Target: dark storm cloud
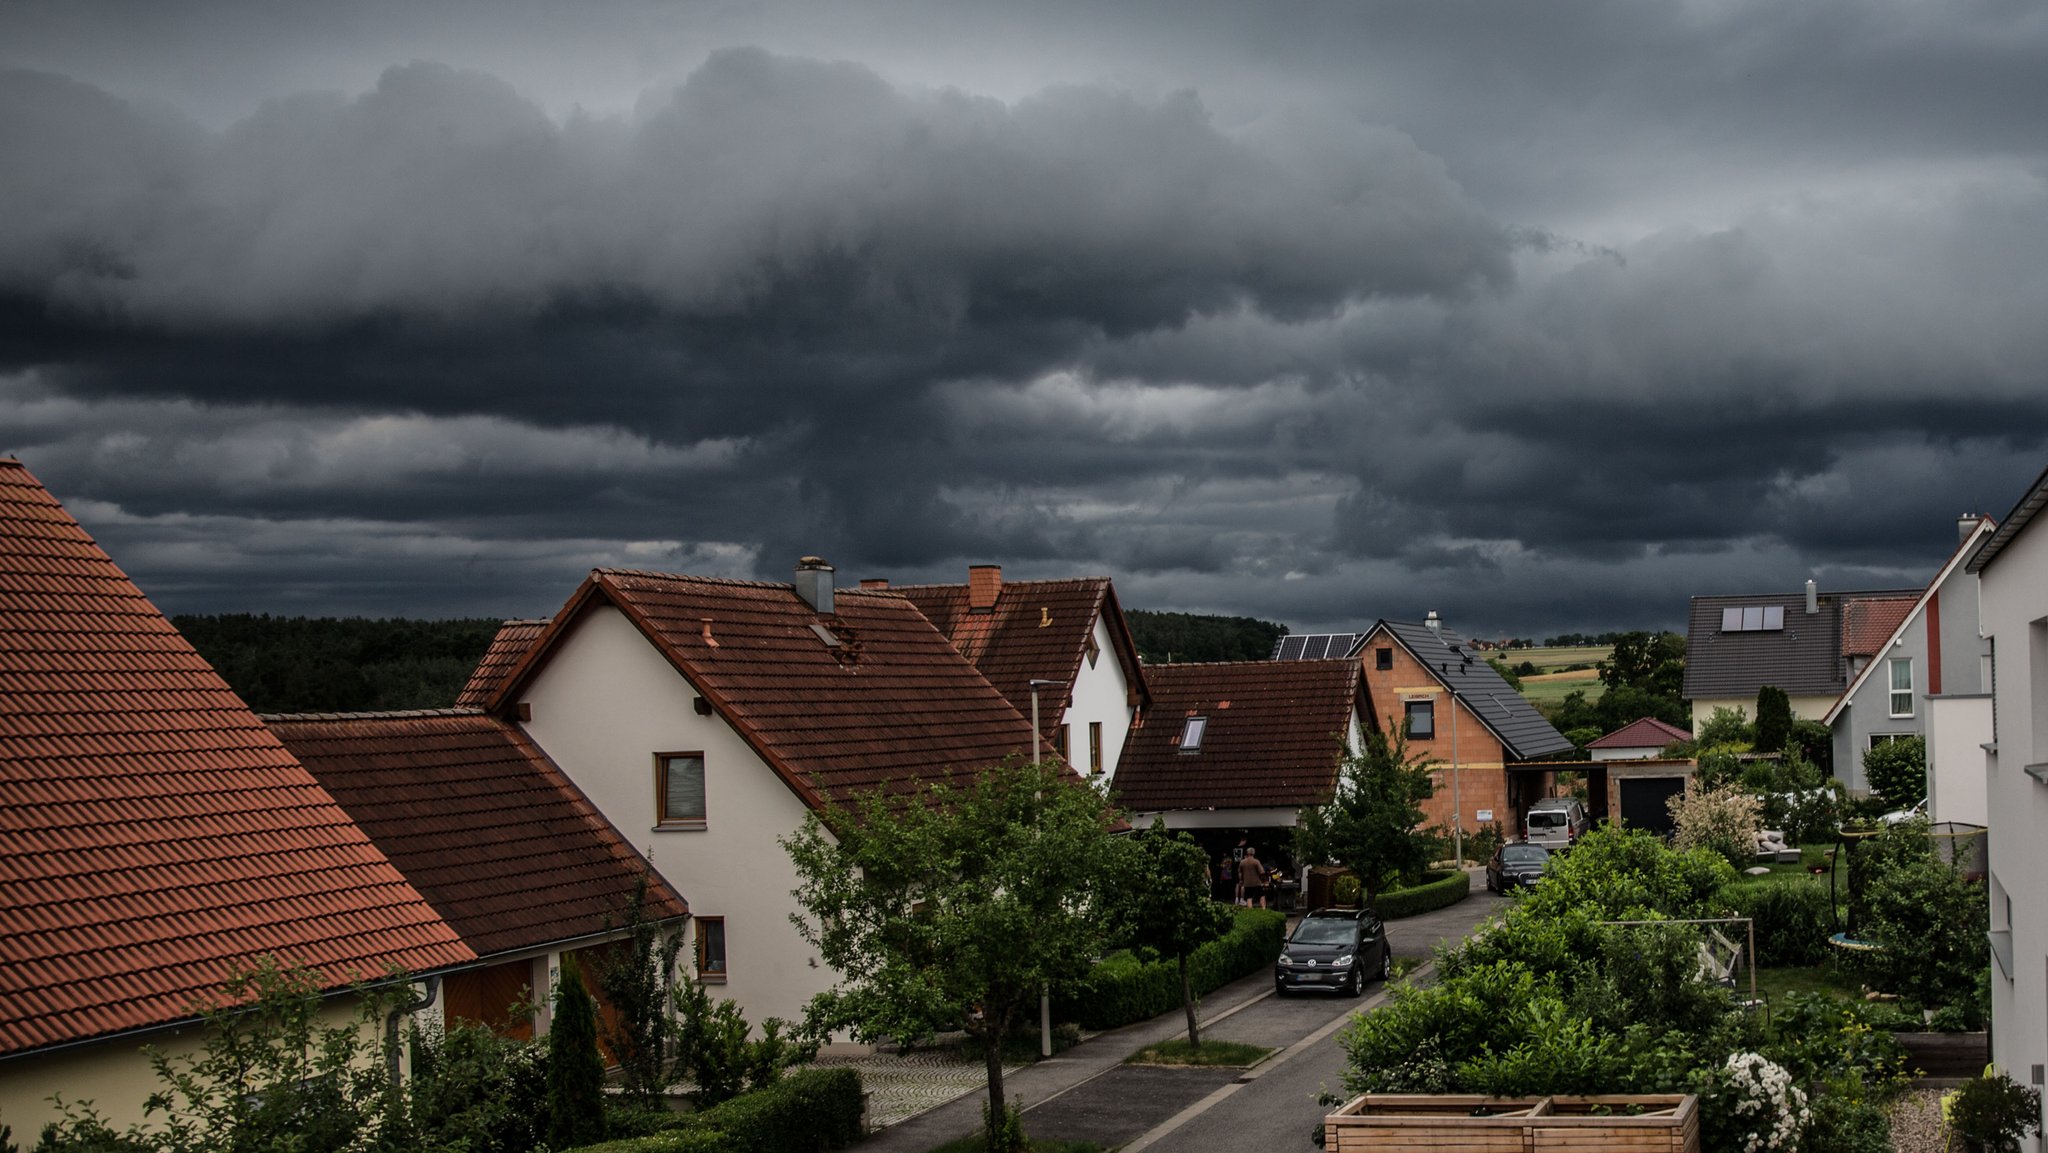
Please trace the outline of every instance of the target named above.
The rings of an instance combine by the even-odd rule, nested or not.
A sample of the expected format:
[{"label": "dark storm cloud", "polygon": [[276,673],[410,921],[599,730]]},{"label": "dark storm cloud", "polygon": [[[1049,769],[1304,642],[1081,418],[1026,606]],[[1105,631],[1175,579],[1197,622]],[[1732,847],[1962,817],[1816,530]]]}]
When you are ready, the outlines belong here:
[{"label": "dark storm cloud", "polygon": [[[2048,150],[2032,112],[2048,94],[2048,26],[2006,4],[1651,5],[1588,1],[1512,11],[1461,3],[1316,9],[1192,5],[1016,11],[900,3],[849,15],[769,4],[730,19],[775,44],[838,43],[876,68],[740,49],[624,71],[680,80],[577,111],[561,94],[604,86],[594,32],[573,20],[549,24],[550,67],[522,66],[518,37],[458,4],[390,7],[376,20],[210,19],[156,26],[166,59],[206,57],[321,76],[360,94],[288,94],[289,82],[207,89],[202,122],[56,73],[74,59],[29,36],[31,71],[0,75],[0,156],[39,160],[0,166],[0,440],[54,484],[148,588],[176,607],[546,613],[590,563],[781,577],[796,554],[824,552],[849,576],[956,580],[967,561],[1002,561],[1017,576],[1112,572],[1127,605],[1248,613],[1326,629],[1438,610],[1475,633],[1674,624],[1693,592],[1915,584],[1949,551],[1958,512],[2002,512],[2048,450]],[[671,47],[690,39],[671,8],[623,3],[592,25]],[[144,92],[200,90],[123,48]],[[91,4],[35,10],[46,21],[87,20]],[[354,60],[319,58],[325,38],[361,45]],[[383,61],[443,55],[471,68]]]}]

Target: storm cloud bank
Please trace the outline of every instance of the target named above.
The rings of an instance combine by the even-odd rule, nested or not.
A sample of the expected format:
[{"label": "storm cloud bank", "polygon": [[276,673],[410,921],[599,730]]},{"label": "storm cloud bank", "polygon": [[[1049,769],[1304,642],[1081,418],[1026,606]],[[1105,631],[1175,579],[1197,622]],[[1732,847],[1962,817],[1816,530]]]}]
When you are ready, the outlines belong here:
[{"label": "storm cloud bank", "polygon": [[1834,587],[1918,582],[1946,554],[1956,513],[2003,511],[2048,448],[2048,193],[2042,159],[2002,138],[1974,161],[1873,188],[1819,182],[1796,197],[1759,196],[1703,226],[1681,216],[1620,243],[1588,243],[1482,202],[1407,131],[1324,104],[1220,117],[1196,90],[1143,95],[1106,83],[1068,83],[1009,100],[893,81],[868,67],[738,48],[714,52],[679,85],[647,91],[630,111],[552,114],[503,78],[429,62],[390,67],[367,92],[282,94],[222,128],[48,70],[0,72],[0,158],[0,216],[0,440],[49,482],[168,608],[431,614],[547,612],[592,563],[780,577],[799,553],[826,554],[847,574],[949,580],[975,560],[1034,575],[1110,572],[1131,606],[1240,612],[1327,628],[1435,609],[1482,632],[1673,624],[1690,593],[1787,586],[1816,573]]}]

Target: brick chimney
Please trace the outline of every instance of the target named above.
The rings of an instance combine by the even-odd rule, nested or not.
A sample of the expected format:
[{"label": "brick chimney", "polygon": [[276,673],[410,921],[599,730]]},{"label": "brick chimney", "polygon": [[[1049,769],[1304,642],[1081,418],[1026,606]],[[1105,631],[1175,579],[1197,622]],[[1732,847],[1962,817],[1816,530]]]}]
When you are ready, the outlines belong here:
[{"label": "brick chimney", "polygon": [[992,612],[999,597],[1002,584],[1001,565],[974,565],[969,568],[968,592],[969,608],[975,612]]},{"label": "brick chimney", "polygon": [[858,583],[859,589],[872,591],[885,590],[889,587],[889,580],[885,578],[861,578]]}]

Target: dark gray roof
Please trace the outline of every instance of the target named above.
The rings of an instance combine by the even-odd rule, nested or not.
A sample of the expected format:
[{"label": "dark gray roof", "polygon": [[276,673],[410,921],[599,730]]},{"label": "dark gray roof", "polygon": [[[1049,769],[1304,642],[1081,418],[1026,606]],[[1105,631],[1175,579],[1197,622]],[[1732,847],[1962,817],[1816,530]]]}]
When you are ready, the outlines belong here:
[{"label": "dark gray roof", "polygon": [[[1806,614],[1804,592],[1797,593],[1691,597],[1686,665],[1682,694],[1686,700],[1729,698],[1751,699],[1765,685],[1774,685],[1790,695],[1833,695],[1846,688],[1846,667],[1841,655],[1841,601],[1852,594],[1823,594],[1818,597],[1819,612]],[[1754,605],[1781,607],[1784,627],[1776,631],[1721,632],[1722,609]]]},{"label": "dark gray roof", "polygon": [[1366,636],[1383,627],[1433,672],[1456,697],[1460,706],[1477,718],[1501,741],[1510,756],[1519,760],[1535,760],[1569,752],[1574,746],[1532,705],[1509,685],[1481,654],[1467,648],[1459,636],[1447,629],[1433,629],[1423,624],[1381,620]]},{"label": "dark gray roof", "polygon": [[2020,534],[2044,505],[2048,505],[2048,469],[2044,471],[2001,522],[1999,526],[1984,542],[1977,552],[1966,564],[1967,571],[1973,574],[1981,573],[2003,550],[2009,542]]},{"label": "dark gray roof", "polygon": [[1276,646],[1273,660],[1315,660],[1352,656],[1356,646],[1363,638],[1362,634],[1346,633],[1330,634],[1298,634],[1283,636]]}]

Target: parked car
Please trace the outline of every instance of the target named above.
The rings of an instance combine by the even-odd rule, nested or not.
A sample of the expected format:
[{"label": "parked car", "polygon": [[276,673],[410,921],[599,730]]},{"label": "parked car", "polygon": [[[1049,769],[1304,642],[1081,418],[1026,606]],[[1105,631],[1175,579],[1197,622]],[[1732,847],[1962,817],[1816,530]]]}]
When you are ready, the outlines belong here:
[{"label": "parked car", "polygon": [[1489,892],[1504,893],[1514,888],[1531,886],[1540,880],[1548,866],[1551,854],[1542,844],[1510,843],[1497,848],[1486,868],[1486,884]]},{"label": "parked car", "polygon": [[1310,912],[1300,920],[1275,964],[1276,993],[1283,996],[1299,990],[1325,990],[1356,997],[1367,980],[1385,980],[1391,975],[1391,954],[1382,922],[1372,910],[1346,909],[1323,909]]},{"label": "parked car", "polygon": [[1555,850],[1567,850],[1586,830],[1588,818],[1582,803],[1571,797],[1553,797],[1536,800],[1530,807],[1525,820],[1524,841]]}]

